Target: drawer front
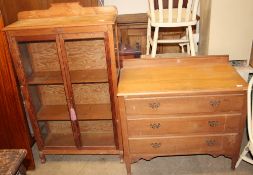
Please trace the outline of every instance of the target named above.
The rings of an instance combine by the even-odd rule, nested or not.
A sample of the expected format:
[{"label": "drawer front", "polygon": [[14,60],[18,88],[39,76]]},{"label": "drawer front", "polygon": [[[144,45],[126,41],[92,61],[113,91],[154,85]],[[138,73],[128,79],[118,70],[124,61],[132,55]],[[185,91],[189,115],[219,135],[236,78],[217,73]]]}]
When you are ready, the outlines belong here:
[{"label": "drawer front", "polygon": [[171,118],[173,117],[164,118],[134,119],[128,120],[128,133],[130,137],[138,136],[153,135],[161,135],[178,134],[201,133],[209,133],[234,132],[238,132],[240,124],[240,115],[229,116],[225,116],[199,117],[183,117]]},{"label": "drawer front", "polygon": [[[220,136],[211,135],[207,136],[203,136],[181,137],[175,137],[154,138],[156,137],[150,138],[139,138],[129,139],[129,145],[130,153],[133,154],[172,154],[170,155],[177,154],[200,154],[205,153],[223,151],[221,150],[232,151],[228,149],[234,149],[229,146],[229,145],[233,145],[236,141],[236,135]],[[226,148],[226,145],[228,145],[228,148]]]},{"label": "drawer front", "polygon": [[179,114],[202,113],[226,112],[235,111],[241,111],[243,106],[244,95],[237,94],[239,95],[229,95],[219,96],[221,95],[213,96],[208,95],[206,96],[198,96],[176,97],[144,98],[140,98],[126,99],[125,104],[126,102],[126,113],[131,115],[138,114]]}]

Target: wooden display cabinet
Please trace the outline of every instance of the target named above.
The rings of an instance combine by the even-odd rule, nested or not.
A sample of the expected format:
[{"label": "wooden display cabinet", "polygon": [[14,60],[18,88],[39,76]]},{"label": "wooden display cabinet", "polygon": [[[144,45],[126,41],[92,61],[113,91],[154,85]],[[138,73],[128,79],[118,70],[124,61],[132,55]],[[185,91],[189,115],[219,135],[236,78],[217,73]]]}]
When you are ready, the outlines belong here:
[{"label": "wooden display cabinet", "polygon": [[5,28],[8,38],[13,58],[25,104],[25,107],[31,120],[35,136],[40,153],[41,162],[45,162],[45,154],[120,154],[121,145],[116,107],[117,105],[116,100],[117,72],[114,47],[115,47],[114,40],[115,22],[117,11],[114,7],[103,7],[85,8],[80,6],[76,3],[68,4],[55,4],[48,10],[43,10],[19,13],[19,21],[10,25]]}]

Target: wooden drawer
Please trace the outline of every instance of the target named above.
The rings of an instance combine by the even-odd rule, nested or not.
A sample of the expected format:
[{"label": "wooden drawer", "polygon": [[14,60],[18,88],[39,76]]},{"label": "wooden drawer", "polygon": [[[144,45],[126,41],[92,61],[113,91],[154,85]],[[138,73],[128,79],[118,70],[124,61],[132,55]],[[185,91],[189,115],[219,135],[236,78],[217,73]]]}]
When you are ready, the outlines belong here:
[{"label": "wooden drawer", "polygon": [[242,111],[244,96],[241,94],[235,94],[233,95],[219,95],[193,96],[171,97],[147,98],[134,98],[126,99],[125,104],[126,102],[126,113],[131,115],[132,114],[175,114],[206,113],[223,112],[238,111]]},{"label": "wooden drawer", "polygon": [[129,141],[129,145],[130,153],[133,154],[161,154],[159,155],[166,154],[172,155],[178,154],[176,155],[185,154],[201,154],[213,152],[218,152],[223,150],[223,147],[226,148],[226,151],[229,152],[233,149],[233,145],[235,144],[236,140],[236,134],[231,134],[229,135],[212,135],[194,136],[184,137],[186,136],[178,137],[166,137],[134,138],[130,138]]},{"label": "wooden drawer", "polygon": [[239,115],[223,115],[219,116],[215,115],[213,116],[200,116],[196,117],[196,116],[172,117],[165,117],[161,118],[157,117],[151,118],[128,119],[128,132],[130,137],[138,136],[151,135],[160,135],[179,134],[202,133],[238,132],[240,124],[241,116]]}]

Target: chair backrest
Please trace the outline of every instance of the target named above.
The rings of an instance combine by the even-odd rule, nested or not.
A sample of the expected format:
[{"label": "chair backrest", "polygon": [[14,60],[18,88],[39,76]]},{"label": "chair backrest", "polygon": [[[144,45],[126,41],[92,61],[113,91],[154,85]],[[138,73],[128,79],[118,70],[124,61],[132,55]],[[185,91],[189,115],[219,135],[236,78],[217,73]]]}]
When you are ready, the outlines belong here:
[{"label": "chair backrest", "polygon": [[[148,0],[149,2],[149,9],[151,17],[151,21],[155,21],[156,15],[155,16],[155,11],[158,11],[159,15],[159,22],[163,23],[174,23],[173,18],[177,18],[176,22],[185,22],[192,21],[196,20],[197,13],[199,2],[199,0],[178,0],[177,3],[178,4],[173,4],[177,1],[173,0]],[[164,19],[164,17],[165,9],[166,7],[168,18],[166,22]],[[177,13],[175,15],[175,9],[177,9]],[[166,1],[168,1],[168,3],[163,3]],[[164,5],[166,4],[166,6],[164,9]],[[184,21],[182,17],[182,16],[184,16]]]}]

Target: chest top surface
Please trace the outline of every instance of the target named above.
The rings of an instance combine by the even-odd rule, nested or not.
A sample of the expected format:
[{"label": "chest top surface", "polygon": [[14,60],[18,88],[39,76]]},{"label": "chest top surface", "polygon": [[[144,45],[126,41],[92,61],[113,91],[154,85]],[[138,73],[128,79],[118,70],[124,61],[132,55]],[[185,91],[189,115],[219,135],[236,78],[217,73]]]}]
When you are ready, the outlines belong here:
[{"label": "chest top surface", "polygon": [[232,66],[228,63],[228,59],[225,57],[220,57],[210,56],[212,57],[192,58],[168,59],[147,60],[149,59],[142,59],[134,61],[132,59],[125,63],[125,67],[121,71],[118,89],[118,96],[163,94],[180,93],[192,93],[216,91],[222,92],[225,91],[245,91],[247,88],[247,84],[240,76]]},{"label": "chest top surface", "polygon": [[29,29],[44,28],[67,27],[77,27],[82,26],[114,24],[116,20],[117,14],[117,9],[111,6],[105,7],[83,7],[76,3],[58,3],[50,5],[52,6],[47,10],[42,10],[26,11],[18,13],[18,21],[6,27],[4,30],[8,31],[9,30],[16,30]]}]

